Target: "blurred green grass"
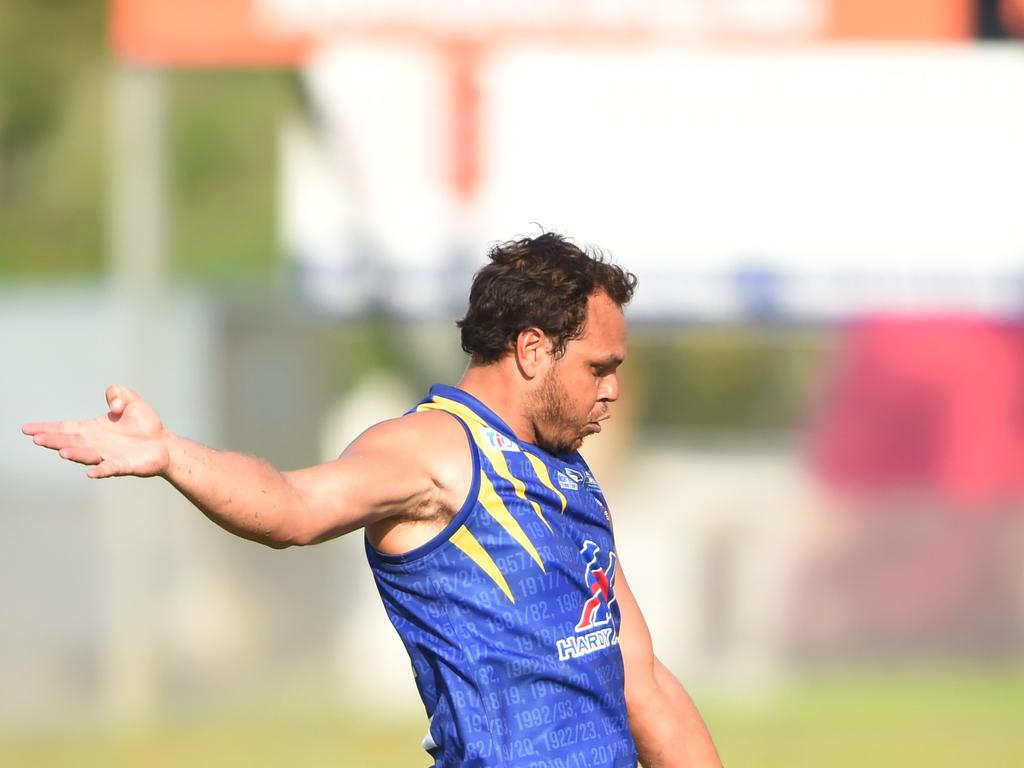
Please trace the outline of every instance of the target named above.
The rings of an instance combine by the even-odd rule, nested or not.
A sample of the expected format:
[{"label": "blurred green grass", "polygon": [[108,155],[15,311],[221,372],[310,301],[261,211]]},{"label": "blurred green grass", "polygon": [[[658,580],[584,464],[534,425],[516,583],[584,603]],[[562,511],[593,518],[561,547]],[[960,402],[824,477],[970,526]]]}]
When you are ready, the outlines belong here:
[{"label": "blurred green grass", "polygon": [[[1018,666],[977,669],[877,669],[855,672],[848,670],[806,678],[756,702],[698,699],[727,767],[773,768],[926,766],[933,768],[1024,765],[1024,730],[1020,726],[1024,703],[1024,669]],[[374,768],[427,765],[429,761],[418,745],[425,724],[421,719],[371,720],[354,706],[343,708],[327,704],[277,705],[266,703],[179,715],[154,726],[116,730],[57,728],[0,737],[0,765],[33,767],[164,766],[354,766]]]},{"label": "blurred green grass", "polygon": [[301,766],[312,768],[331,766],[426,766],[430,761],[419,745],[424,729],[424,724],[387,722],[330,710],[291,710],[286,711],[244,712],[225,712],[199,717],[182,717],[153,726],[110,730],[75,730],[41,731],[6,739],[0,745],[0,766],[35,768],[108,768],[112,766],[165,768],[184,766],[222,768]]},{"label": "blurred green grass", "polygon": [[814,766],[891,768],[910,766],[945,768],[969,766],[1024,766],[1024,730],[1020,726],[1024,703],[1024,673],[1019,666],[983,668],[900,668],[847,669],[802,680],[775,700],[741,706],[718,701],[701,706],[727,766],[810,768]]}]

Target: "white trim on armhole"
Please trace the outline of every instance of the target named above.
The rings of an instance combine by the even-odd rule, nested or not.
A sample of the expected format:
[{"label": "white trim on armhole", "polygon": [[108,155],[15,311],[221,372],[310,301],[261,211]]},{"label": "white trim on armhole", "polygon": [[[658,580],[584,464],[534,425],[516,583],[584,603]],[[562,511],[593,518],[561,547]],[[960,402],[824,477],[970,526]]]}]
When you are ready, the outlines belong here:
[{"label": "white trim on armhole", "polygon": [[425,735],[421,742],[422,748],[428,752],[438,746],[433,739],[431,732],[431,728],[433,720],[433,716],[432,715],[428,722],[428,727]]}]

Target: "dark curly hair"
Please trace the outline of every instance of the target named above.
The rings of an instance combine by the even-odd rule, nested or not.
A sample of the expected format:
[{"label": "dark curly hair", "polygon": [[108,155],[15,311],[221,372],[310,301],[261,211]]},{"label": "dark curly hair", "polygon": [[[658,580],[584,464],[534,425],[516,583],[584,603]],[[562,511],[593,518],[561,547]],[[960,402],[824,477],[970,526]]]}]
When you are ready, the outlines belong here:
[{"label": "dark curly hair", "polygon": [[514,348],[519,333],[526,328],[538,327],[553,340],[553,355],[560,357],[569,341],[582,335],[586,320],[588,299],[595,292],[604,292],[621,307],[629,302],[637,284],[637,276],[608,261],[601,251],[593,249],[584,250],[563,236],[548,232],[535,237],[512,240],[493,246],[488,254],[490,261],[474,275],[467,313],[457,324],[461,331],[462,348],[471,355],[473,364],[485,364],[497,361]]}]

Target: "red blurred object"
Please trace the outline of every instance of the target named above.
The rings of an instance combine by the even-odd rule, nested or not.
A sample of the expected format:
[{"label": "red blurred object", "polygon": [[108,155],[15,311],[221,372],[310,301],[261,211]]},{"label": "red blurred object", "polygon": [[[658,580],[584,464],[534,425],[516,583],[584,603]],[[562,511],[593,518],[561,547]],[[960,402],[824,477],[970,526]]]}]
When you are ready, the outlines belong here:
[{"label": "red blurred object", "polygon": [[481,175],[481,148],[480,144],[481,112],[481,95],[477,80],[477,74],[483,54],[480,44],[467,41],[450,43],[445,49],[445,60],[448,70],[450,112],[452,116],[451,137],[449,144],[450,158],[450,184],[460,201],[469,205],[475,198]]},{"label": "red blurred object", "polygon": [[976,513],[1024,496],[1024,324],[970,316],[882,316],[855,322],[844,330],[839,356],[812,439],[813,465],[826,484],[838,490],[869,494],[908,491],[936,494],[962,511]]},{"label": "red blurred object", "polygon": [[1000,6],[1002,22],[1009,32],[1020,37],[1024,37],[1024,0],[1001,0]]}]

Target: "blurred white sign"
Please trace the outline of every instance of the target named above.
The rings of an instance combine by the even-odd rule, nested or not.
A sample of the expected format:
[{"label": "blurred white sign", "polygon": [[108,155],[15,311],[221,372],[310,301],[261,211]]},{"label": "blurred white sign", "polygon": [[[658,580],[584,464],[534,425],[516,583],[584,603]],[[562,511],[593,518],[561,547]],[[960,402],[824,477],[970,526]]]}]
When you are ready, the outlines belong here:
[{"label": "blurred white sign", "polygon": [[446,0],[426,4],[418,0],[257,0],[258,14],[273,26],[298,32],[322,32],[326,29],[360,31],[371,29],[417,29],[425,33],[448,36],[511,33],[563,32],[576,35],[590,33],[643,33],[652,37],[662,37],[712,33],[724,30],[798,34],[818,32],[828,9],[826,0],[516,0],[509,2],[494,0]]},{"label": "blurred white sign", "polygon": [[1007,47],[862,47],[718,51],[655,47],[504,46],[483,58],[480,73],[482,172],[478,198],[468,212],[457,205],[446,181],[448,113],[443,66],[426,48],[367,44],[342,47],[313,61],[307,79],[326,128],[316,140],[347,161],[327,165],[350,193],[334,201],[313,198],[327,194],[330,184],[289,185],[285,219],[328,204],[343,210],[360,247],[322,250],[313,239],[288,243],[299,264],[325,275],[365,271],[367,258],[378,273],[379,300],[409,314],[446,310],[445,296],[465,296],[471,267],[482,262],[488,241],[538,232],[534,223],[601,246],[642,278],[634,312],[652,317],[719,319],[748,315],[825,319],[873,309],[960,309],[1002,311],[1017,309],[1024,263],[1024,232],[1019,225],[1020,182],[1024,175],[1024,58]]}]

